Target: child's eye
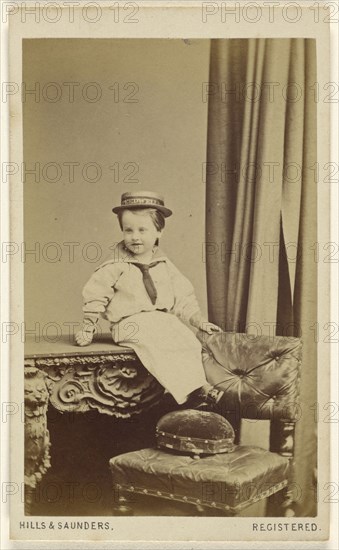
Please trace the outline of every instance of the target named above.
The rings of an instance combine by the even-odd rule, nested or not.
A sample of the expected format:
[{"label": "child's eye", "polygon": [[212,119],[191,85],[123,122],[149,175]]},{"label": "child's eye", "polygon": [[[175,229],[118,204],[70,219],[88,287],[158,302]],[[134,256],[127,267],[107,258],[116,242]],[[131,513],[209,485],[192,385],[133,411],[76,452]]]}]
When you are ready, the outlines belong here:
[{"label": "child's eye", "polygon": [[125,229],[126,234],[127,233],[130,233],[132,230],[128,228],[129,229]]}]

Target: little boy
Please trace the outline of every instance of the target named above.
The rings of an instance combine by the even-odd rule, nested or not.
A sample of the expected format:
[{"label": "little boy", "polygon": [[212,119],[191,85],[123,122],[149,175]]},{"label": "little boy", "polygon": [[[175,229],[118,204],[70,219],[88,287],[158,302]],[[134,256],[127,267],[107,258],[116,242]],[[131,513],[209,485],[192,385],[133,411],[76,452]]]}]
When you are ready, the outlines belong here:
[{"label": "little boy", "polygon": [[121,205],[112,209],[118,216],[124,239],[115,248],[111,257],[98,267],[83,289],[84,307],[84,322],[82,330],[76,334],[76,342],[80,347],[91,343],[99,317],[102,316],[111,323],[112,336],[115,343],[132,348],[138,356],[145,367],[173,396],[178,404],[189,402],[200,404],[215,404],[221,399],[223,392],[216,389],[207,383],[201,357],[201,345],[187,324],[211,334],[222,329],[202,318],[192,285],[159,248],[159,243],[165,224],[165,219],[171,215],[172,211],[165,207],[163,197],[149,190],[122,194]]}]

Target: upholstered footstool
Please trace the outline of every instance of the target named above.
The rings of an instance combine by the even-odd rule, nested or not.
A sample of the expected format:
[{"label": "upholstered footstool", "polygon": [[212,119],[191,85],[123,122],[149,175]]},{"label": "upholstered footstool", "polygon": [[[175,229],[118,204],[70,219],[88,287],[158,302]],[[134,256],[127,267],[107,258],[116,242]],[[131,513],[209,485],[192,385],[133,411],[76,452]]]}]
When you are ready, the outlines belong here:
[{"label": "upholstered footstool", "polygon": [[128,502],[133,500],[127,493],[136,493],[198,505],[198,511],[205,507],[224,510],[227,515],[234,515],[251,504],[282,489],[287,485],[288,459],[277,454],[255,447],[237,446],[232,453],[217,454],[200,458],[181,455],[159,449],[149,448],[116,456],[110,460],[110,464],[115,492],[123,508]]},{"label": "upholstered footstool", "polygon": [[167,499],[195,505],[201,513],[206,507],[221,510],[227,515],[234,515],[251,504],[281,490],[286,486],[290,464],[288,458],[258,447],[234,446],[234,430],[227,420],[215,413],[192,410],[171,412],[160,419],[156,429],[157,448],[149,448],[120,455],[110,459],[110,466],[113,478],[114,493],[120,503],[117,512],[128,512],[127,503],[134,500],[127,493],[137,493],[162,499]]}]

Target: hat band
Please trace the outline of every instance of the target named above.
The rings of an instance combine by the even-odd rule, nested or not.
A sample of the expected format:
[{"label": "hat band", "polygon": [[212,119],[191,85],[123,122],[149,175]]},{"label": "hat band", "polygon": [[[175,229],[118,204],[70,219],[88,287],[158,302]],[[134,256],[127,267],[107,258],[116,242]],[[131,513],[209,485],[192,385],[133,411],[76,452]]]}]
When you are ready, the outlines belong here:
[{"label": "hat band", "polygon": [[163,206],[163,201],[157,199],[147,198],[130,198],[126,199],[121,200],[121,206],[132,205],[142,205],[146,204],[148,205],[152,204],[158,206]]}]

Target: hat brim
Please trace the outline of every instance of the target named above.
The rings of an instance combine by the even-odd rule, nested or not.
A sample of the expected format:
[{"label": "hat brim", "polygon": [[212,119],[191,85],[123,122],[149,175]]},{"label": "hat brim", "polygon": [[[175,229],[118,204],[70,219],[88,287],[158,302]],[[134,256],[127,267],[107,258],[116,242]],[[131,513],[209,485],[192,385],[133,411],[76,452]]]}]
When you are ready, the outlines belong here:
[{"label": "hat brim", "polygon": [[142,205],[132,205],[118,206],[113,208],[112,211],[116,214],[117,214],[121,211],[126,210],[140,210],[149,208],[153,208],[158,210],[165,216],[163,217],[168,217],[172,215],[172,211],[164,206],[162,206],[151,204],[144,204]]}]

